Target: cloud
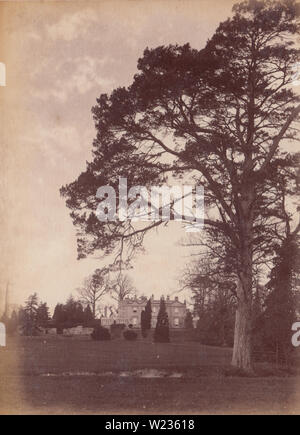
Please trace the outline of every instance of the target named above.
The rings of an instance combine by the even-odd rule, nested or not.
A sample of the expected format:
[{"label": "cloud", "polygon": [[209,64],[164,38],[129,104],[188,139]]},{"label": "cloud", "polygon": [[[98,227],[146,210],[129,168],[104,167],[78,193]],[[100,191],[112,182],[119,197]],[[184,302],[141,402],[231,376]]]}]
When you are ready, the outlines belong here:
[{"label": "cloud", "polygon": [[77,92],[81,94],[88,92],[91,88],[97,85],[103,88],[109,87],[113,85],[114,81],[110,79],[101,77],[98,72],[106,61],[106,59],[97,59],[87,56],[85,56],[78,61],[74,72],[70,80],[64,84],[68,92]]},{"label": "cloud", "polygon": [[71,15],[65,15],[57,22],[53,24],[47,26],[46,30],[50,38],[54,40],[59,39],[70,41],[78,38],[83,36],[87,31],[89,27],[92,23],[97,21],[97,17],[92,9],[87,9],[75,12]]},{"label": "cloud", "polygon": [[35,152],[35,156],[44,156],[50,164],[57,165],[60,159],[69,158],[72,154],[80,152],[82,148],[82,141],[84,136],[75,126],[67,125],[56,125],[54,123],[47,129],[41,129],[39,125],[32,125],[31,132],[23,136],[22,141],[26,147],[30,146],[32,148],[32,152]]},{"label": "cloud", "polygon": [[100,72],[103,66],[108,62],[112,62],[112,60],[108,58],[97,59],[89,56],[84,56],[82,57],[65,59],[55,66],[55,82],[53,82],[51,86],[33,90],[33,96],[45,101],[50,98],[53,98],[63,103],[67,101],[70,96],[81,95],[85,94],[95,87],[101,88],[103,92],[107,91],[114,86],[115,82],[112,78],[105,77]]},{"label": "cloud", "polygon": [[29,31],[24,33],[23,36],[24,40],[26,37],[30,40],[41,41],[41,35],[37,32],[31,30]]}]

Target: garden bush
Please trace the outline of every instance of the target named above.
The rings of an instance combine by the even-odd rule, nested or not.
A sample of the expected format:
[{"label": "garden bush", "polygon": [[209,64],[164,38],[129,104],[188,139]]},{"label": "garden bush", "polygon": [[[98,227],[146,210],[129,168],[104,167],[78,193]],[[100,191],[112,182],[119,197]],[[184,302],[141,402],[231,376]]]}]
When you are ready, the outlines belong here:
[{"label": "garden bush", "polygon": [[122,334],[122,331],[125,329],[126,325],[124,324],[119,324],[115,323],[110,326],[111,337],[114,338],[121,338]]},{"label": "garden bush", "polygon": [[136,340],[138,335],[137,334],[137,333],[131,330],[127,330],[125,331],[124,331],[123,335],[125,339],[130,341],[134,341]]},{"label": "garden bush", "polygon": [[101,326],[96,326],[94,329],[94,330],[91,335],[91,337],[93,340],[100,341],[106,341],[111,339],[111,336],[109,330]]}]

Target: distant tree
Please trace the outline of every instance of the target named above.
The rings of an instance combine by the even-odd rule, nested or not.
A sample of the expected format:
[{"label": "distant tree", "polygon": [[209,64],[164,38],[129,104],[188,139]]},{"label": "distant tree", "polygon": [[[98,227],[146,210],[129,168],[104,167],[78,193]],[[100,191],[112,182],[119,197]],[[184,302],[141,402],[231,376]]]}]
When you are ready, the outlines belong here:
[{"label": "distant tree", "polygon": [[40,326],[46,326],[48,322],[50,319],[49,309],[47,305],[47,303],[40,302],[38,306],[36,315],[37,317],[37,325]]},{"label": "distant tree", "polygon": [[87,316],[87,312],[85,312],[81,302],[77,300],[71,295],[68,299],[65,304],[57,304],[54,310],[52,319],[56,326],[62,332],[63,328],[66,328],[85,324]]},{"label": "distant tree", "polygon": [[165,302],[163,298],[161,298],[160,303],[160,307],[157,319],[157,322],[154,334],[154,341],[157,342],[168,342],[170,341],[169,334],[169,325],[168,314],[167,314]]},{"label": "distant tree", "polygon": [[145,338],[147,335],[147,331],[145,319],[145,310],[142,310],[141,313],[141,332],[143,337]]},{"label": "distant tree", "polygon": [[33,293],[35,294],[30,295],[27,300],[25,304],[25,310],[30,317],[36,319],[37,315],[38,307],[38,298],[37,293]]},{"label": "distant tree", "polygon": [[254,329],[254,347],[259,353],[270,352],[275,355],[275,358],[278,363],[289,363],[293,349],[291,343],[291,326],[296,320],[296,303],[297,289],[299,285],[297,276],[300,271],[300,258],[299,237],[295,234],[291,234],[285,241],[280,248],[273,268],[270,275],[270,280],[267,285],[270,292],[265,302],[265,307],[261,315],[257,317]]},{"label": "distant tree", "polygon": [[94,319],[94,316],[89,304],[85,307],[84,312],[84,321],[86,325],[87,323],[87,325],[92,323]]},{"label": "distant tree", "polygon": [[[199,318],[197,325],[195,336],[204,344],[219,345],[226,345],[230,346],[233,344],[236,301],[236,295],[235,291],[236,287],[231,265],[232,259],[228,252],[230,252],[223,240],[217,241],[206,235],[202,242],[204,251],[199,251],[200,255],[205,251],[206,255],[202,255],[194,262],[187,267],[184,276],[184,288],[192,290],[192,298],[194,302],[194,315]],[[201,245],[201,241],[196,239],[194,243],[197,247]],[[210,246],[211,250],[206,251],[206,245]]]},{"label": "distant tree", "polygon": [[94,319],[96,318],[97,306],[99,302],[109,291],[109,283],[108,268],[101,268],[103,269],[97,268],[92,275],[85,279],[83,287],[78,289],[82,303],[90,305]]},{"label": "distant tree", "polygon": [[152,325],[152,313],[151,298],[149,298],[146,304],[145,309],[145,328],[146,330],[150,330]]},{"label": "distant tree", "polygon": [[112,298],[118,302],[123,300],[127,297],[132,296],[136,294],[136,290],[134,286],[133,282],[130,276],[127,275],[122,273],[119,273],[115,280],[113,280],[110,284],[110,294]]},{"label": "distant tree", "polygon": [[196,337],[201,343],[210,345],[221,346],[233,346],[235,313],[235,304],[231,297],[230,299],[227,293],[221,293],[216,293],[215,298],[208,301],[197,323]]},{"label": "distant tree", "polygon": [[186,314],[185,321],[185,329],[194,329],[193,318],[192,313],[188,310]]},{"label": "distant tree", "polygon": [[141,324],[142,336],[145,337],[147,336],[147,330],[148,332],[151,328],[152,311],[151,304],[151,299],[148,299],[144,310],[142,310],[141,315]]},{"label": "distant tree", "polygon": [[58,303],[55,307],[52,319],[57,327],[59,327],[65,323],[66,321],[66,315],[65,308],[63,304]]},{"label": "distant tree", "polygon": [[21,308],[21,315],[20,317],[21,321],[21,325],[23,332],[24,335],[29,335],[29,336],[37,334],[39,330],[37,321],[38,303],[38,298],[37,293],[33,293],[35,294],[30,295],[25,304],[24,308]]},{"label": "distant tree", "polygon": [[66,319],[66,322],[68,326],[74,326],[85,323],[84,322],[84,310],[82,305],[80,301],[74,299],[72,295],[68,298],[68,299],[64,307]]}]

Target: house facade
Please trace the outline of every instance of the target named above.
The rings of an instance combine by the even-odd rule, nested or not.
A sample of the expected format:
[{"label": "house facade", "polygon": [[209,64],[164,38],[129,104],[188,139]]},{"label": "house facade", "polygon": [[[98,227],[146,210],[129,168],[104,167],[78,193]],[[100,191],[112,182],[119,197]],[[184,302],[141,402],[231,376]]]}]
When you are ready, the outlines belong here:
[{"label": "house facade", "polygon": [[[118,323],[123,323],[127,325],[131,324],[133,327],[140,328],[141,324],[141,313],[144,309],[148,299],[144,297],[142,298],[126,298],[118,303]],[[181,302],[177,296],[173,300],[168,297],[165,299],[166,309],[168,315],[170,328],[184,328],[184,324],[187,310],[186,307],[186,301]],[[160,306],[160,299],[155,299],[153,294],[151,298],[152,318],[152,328],[155,328]]]}]

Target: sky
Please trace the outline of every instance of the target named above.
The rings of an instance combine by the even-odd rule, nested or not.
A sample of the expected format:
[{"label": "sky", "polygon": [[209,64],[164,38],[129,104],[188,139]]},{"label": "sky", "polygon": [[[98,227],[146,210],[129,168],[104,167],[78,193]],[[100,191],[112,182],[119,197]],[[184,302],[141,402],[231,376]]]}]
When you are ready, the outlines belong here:
[{"label": "sky", "polygon": [[[0,61],[6,64],[6,87],[0,87],[0,178],[1,202],[0,207],[2,260],[0,264],[0,302],[4,300],[3,295],[8,281],[10,286],[10,302],[20,304],[34,291],[53,308],[57,302],[64,302],[70,294],[75,295],[84,278],[106,262],[96,259],[77,260],[75,231],[64,201],[59,194],[60,187],[76,179],[91,157],[91,146],[95,133],[91,109],[100,93],[109,93],[116,87],[130,85],[137,70],[137,61],[146,47],[189,42],[193,48],[201,49],[212,35],[219,23],[229,17],[234,1],[183,0],[179,1],[132,0],[87,2],[86,1],[0,2]],[[155,231],[146,237],[144,254],[139,255],[130,273],[140,294],[149,295],[174,294],[179,291],[178,277],[190,255],[179,243],[185,231],[177,224],[173,223],[166,228]],[[180,299],[189,298],[188,294],[179,293]]]}]

